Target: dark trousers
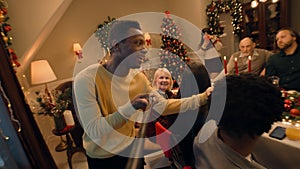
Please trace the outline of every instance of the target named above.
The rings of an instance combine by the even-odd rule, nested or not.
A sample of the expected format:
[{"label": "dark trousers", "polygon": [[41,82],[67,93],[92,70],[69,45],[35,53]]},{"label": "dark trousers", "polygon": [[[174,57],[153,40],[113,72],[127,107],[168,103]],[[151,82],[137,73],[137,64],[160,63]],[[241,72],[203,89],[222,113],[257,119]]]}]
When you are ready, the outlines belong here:
[{"label": "dark trousers", "polygon": [[[87,155],[87,160],[89,169],[125,169],[126,166],[128,161],[133,159],[130,158],[117,155],[114,156],[109,158],[98,159],[100,158],[91,158],[88,156]],[[143,169],[144,167],[144,159],[139,159],[142,160],[142,163],[139,169]]]}]

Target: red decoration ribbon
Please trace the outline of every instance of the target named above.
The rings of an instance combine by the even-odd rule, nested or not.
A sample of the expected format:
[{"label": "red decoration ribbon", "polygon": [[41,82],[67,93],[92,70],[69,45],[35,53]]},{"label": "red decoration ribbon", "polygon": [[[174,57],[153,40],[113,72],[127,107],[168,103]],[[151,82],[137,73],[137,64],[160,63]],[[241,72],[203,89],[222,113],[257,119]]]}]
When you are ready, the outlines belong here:
[{"label": "red decoration ribbon", "polygon": [[145,42],[146,40],[146,45],[149,46],[152,44],[151,39],[146,39]]}]

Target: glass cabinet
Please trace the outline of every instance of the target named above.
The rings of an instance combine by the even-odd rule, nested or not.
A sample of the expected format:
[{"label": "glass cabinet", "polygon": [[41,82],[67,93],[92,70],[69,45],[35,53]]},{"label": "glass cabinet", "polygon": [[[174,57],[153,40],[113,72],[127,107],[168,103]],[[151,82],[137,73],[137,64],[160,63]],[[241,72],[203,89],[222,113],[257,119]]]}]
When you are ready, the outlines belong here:
[{"label": "glass cabinet", "polygon": [[243,25],[244,29],[243,36],[249,35],[252,36],[257,45],[257,47],[272,50],[276,33],[280,28],[290,26],[289,10],[290,2],[289,0],[278,0],[277,2],[273,2],[273,0],[268,0],[265,2],[259,2],[256,7],[251,7],[251,2],[243,5],[243,9],[244,21]]}]

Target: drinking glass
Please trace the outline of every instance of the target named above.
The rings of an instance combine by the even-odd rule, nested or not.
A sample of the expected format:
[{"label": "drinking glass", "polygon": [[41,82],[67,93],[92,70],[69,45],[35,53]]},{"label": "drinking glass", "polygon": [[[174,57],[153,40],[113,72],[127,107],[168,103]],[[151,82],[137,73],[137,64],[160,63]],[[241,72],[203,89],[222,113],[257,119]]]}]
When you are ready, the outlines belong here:
[{"label": "drinking glass", "polygon": [[278,76],[270,76],[269,78],[273,85],[276,85],[274,86],[279,87],[279,83],[280,79]]}]

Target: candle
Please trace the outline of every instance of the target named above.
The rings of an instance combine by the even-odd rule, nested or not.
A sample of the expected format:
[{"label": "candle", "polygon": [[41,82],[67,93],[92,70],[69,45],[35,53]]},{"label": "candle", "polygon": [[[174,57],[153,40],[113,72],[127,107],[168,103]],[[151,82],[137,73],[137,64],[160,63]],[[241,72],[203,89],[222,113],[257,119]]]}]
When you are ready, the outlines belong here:
[{"label": "candle", "polygon": [[238,74],[238,68],[237,57],[235,57],[235,72],[237,76]]},{"label": "candle", "polygon": [[224,63],[224,70],[226,76],[227,73],[227,63],[226,56],[224,56],[223,65]]},{"label": "candle", "polygon": [[251,56],[248,56],[248,72],[251,73]]},{"label": "candle", "polygon": [[65,110],[63,114],[65,119],[66,125],[71,126],[75,125],[75,124],[72,113],[70,110]]}]

